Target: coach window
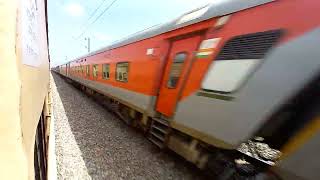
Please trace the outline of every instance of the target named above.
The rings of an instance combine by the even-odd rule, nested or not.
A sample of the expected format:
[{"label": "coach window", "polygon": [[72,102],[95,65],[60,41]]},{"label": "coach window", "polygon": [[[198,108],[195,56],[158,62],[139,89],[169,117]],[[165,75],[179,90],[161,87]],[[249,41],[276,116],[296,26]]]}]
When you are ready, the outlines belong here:
[{"label": "coach window", "polygon": [[93,72],[93,77],[97,77],[98,75],[98,66],[96,63],[94,66],[93,64],[93,69],[92,74]]},{"label": "coach window", "polygon": [[121,63],[117,63],[116,68],[116,80],[123,82],[128,82],[128,76],[129,68],[129,64],[128,62],[125,62]]},{"label": "coach window", "polygon": [[177,85],[180,78],[184,63],[187,58],[187,53],[183,52],[179,52],[181,53],[177,53],[174,58],[172,63],[169,75],[169,78],[167,83],[167,87],[170,88],[176,88]]},{"label": "coach window", "polygon": [[86,76],[89,77],[90,73],[90,65],[87,65],[86,68]]},{"label": "coach window", "polygon": [[103,79],[109,79],[110,77],[110,65],[108,64],[103,64]]},{"label": "coach window", "polygon": [[278,40],[281,37],[282,31],[278,30],[270,30],[272,31],[261,32],[237,36],[228,41],[223,47],[213,63],[211,65],[202,83],[202,89],[204,90],[223,93],[231,93],[237,90],[249,77],[257,68],[263,59],[266,54]]}]

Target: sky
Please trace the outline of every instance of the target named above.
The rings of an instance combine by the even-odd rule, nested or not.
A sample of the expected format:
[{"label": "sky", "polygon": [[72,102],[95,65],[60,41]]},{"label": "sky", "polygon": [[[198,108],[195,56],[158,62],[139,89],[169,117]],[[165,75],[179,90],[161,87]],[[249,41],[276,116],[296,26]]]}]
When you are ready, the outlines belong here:
[{"label": "sky", "polygon": [[[97,50],[129,35],[154,25],[167,22],[189,11],[215,0],[116,0],[110,8],[99,18],[96,18],[115,0],[48,0],[48,7],[49,41],[50,54],[51,62],[53,67],[74,59],[87,53],[87,42],[85,38],[89,37],[91,41],[91,51]],[[102,4],[100,8],[96,11],[100,4]]]}]

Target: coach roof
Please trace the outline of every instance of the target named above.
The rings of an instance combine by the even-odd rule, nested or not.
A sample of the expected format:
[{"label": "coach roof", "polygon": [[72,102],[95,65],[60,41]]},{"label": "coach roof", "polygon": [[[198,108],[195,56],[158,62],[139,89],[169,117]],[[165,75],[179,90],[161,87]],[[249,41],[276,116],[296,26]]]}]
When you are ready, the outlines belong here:
[{"label": "coach roof", "polygon": [[110,45],[96,51],[94,51],[88,54],[75,59],[77,60],[91,56],[95,54],[101,53],[107,50],[116,48],[139,41],[156,36],[157,35],[177,29],[206,20],[210,19],[210,18],[222,16],[253,7],[274,1],[276,0],[213,0],[213,2],[209,4],[193,10],[184,14],[177,18],[169,22],[146,29],[133,34],[121,40],[117,41]]}]

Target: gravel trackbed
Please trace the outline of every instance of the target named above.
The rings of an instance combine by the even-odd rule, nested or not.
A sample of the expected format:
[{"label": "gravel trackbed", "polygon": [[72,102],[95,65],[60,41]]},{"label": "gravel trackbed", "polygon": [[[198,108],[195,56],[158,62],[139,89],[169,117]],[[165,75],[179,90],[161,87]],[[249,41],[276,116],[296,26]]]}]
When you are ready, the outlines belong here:
[{"label": "gravel trackbed", "polygon": [[147,140],[143,135],[132,128],[127,126],[118,118],[83,93],[82,93],[53,72],[51,82],[53,98],[53,112],[55,119],[55,134],[57,166],[58,179],[151,179],[204,179],[202,173],[198,169],[175,154],[170,152],[162,152]]}]

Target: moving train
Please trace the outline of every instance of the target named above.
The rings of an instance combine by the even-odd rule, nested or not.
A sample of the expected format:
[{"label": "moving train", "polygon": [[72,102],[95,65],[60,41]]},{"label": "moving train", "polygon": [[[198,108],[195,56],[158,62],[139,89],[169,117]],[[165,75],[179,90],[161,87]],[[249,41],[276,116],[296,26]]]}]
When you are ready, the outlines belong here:
[{"label": "moving train", "polygon": [[47,32],[47,0],[24,0],[18,1],[0,0],[0,13],[1,17],[0,30],[0,136],[0,179],[15,179],[19,180],[28,179],[47,179],[50,167],[55,167],[49,165],[50,157],[49,147],[51,116],[51,101],[49,81],[50,74],[49,67],[48,39]]},{"label": "moving train", "polygon": [[170,149],[201,168],[208,169],[217,175],[217,179],[250,178],[295,179],[320,179],[319,157],[317,153],[320,149],[320,111],[319,106],[320,54],[317,47],[320,43],[320,2],[316,0],[219,0],[184,14],[170,22],[147,29],[96,51],[52,69],[84,91],[102,101],[128,124],[142,129],[150,141],[161,148]]}]

